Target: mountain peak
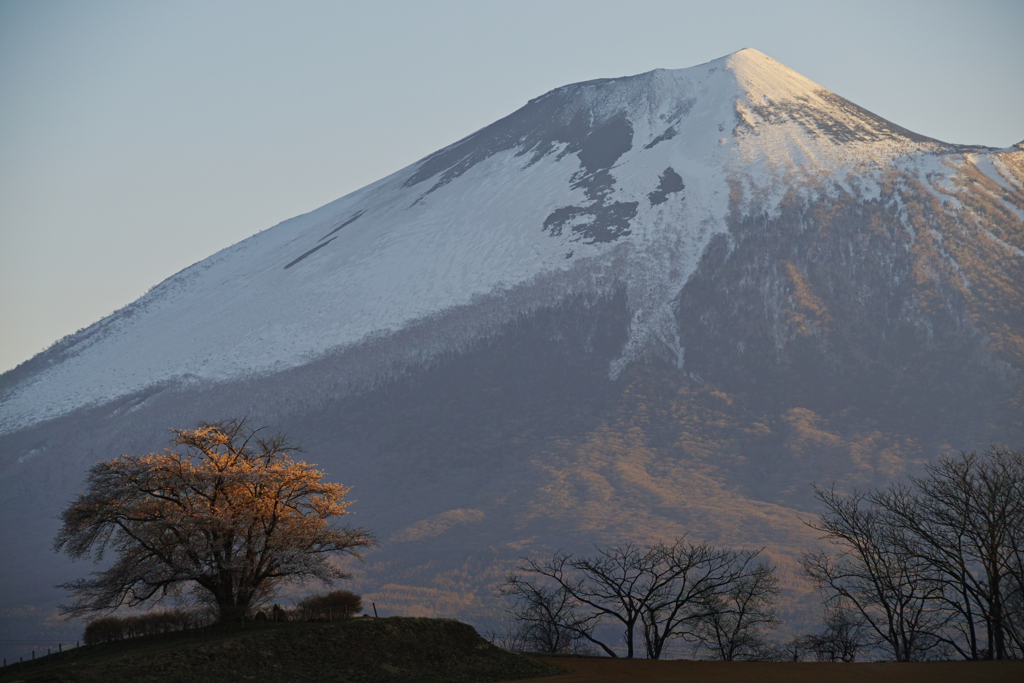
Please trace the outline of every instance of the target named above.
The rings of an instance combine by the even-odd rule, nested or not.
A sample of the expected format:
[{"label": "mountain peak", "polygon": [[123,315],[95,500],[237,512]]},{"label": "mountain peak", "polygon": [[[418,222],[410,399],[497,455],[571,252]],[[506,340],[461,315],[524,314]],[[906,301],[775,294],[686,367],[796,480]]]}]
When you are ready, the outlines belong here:
[{"label": "mountain peak", "polygon": [[782,96],[796,98],[812,94],[824,88],[787,66],[752,48],[746,48],[723,58],[725,68],[734,73],[738,83],[750,95]]},{"label": "mountain peak", "polygon": [[786,70],[790,68],[765,54],[755,48],[747,47],[728,54],[719,59],[735,62],[761,62],[768,61]]},{"label": "mountain peak", "polygon": [[946,144],[903,128],[849,101],[774,59],[752,48],[746,48],[722,58],[724,68],[732,73],[740,92],[736,107],[739,133],[764,133],[767,125],[777,130],[789,128],[787,135],[791,138],[804,138],[796,143],[802,149],[810,141],[819,152],[827,153],[838,146],[847,148],[840,156],[846,157],[852,145],[858,147],[866,157],[877,160],[880,155],[905,154],[914,151],[937,151],[948,148]]}]

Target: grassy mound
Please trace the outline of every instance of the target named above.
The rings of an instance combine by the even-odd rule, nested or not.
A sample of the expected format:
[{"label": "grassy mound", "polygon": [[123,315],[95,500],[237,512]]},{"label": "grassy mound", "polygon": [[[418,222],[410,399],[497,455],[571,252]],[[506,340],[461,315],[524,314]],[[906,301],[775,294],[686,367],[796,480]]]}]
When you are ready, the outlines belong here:
[{"label": "grassy mound", "polygon": [[472,681],[504,681],[552,674],[557,671],[540,661],[501,650],[480,637],[472,627],[454,620],[391,617],[382,619],[360,618],[324,623],[266,624],[230,629],[210,629],[184,634],[143,638],[77,650],[0,672],[0,683],[59,681],[69,683],[110,683],[117,680],[150,683],[256,681],[263,683],[324,683],[330,681],[373,682],[403,681],[429,683]]}]

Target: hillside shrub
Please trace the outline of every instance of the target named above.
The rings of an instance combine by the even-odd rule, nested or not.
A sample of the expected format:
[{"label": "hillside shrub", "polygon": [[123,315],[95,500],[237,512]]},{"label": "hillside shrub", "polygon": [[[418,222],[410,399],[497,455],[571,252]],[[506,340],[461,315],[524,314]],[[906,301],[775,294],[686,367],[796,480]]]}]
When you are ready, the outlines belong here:
[{"label": "hillside shrub", "polygon": [[361,596],[355,594],[349,591],[341,590],[323,594],[315,594],[307,597],[298,604],[299,612],[302,619],[309,621],[319,621],[336,619],[354,616],[362,612]]}]

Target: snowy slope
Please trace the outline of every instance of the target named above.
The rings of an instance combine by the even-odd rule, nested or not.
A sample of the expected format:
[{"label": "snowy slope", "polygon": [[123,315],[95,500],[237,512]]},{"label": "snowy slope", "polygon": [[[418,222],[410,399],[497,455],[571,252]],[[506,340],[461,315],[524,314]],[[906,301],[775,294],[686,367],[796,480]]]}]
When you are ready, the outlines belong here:
[{"label": "snowy slope", "polygon": [[711,236],[724,231],[731,196],[749,210],[773,212],[784,189],[801,179],[812,193],[816,182],[887,164],[920,164],[936,184],[956,169],[935,159],[948,147],[879,119],[750,48],[700,66],[566,86],[534,100],[512,115],[397,173],[312,212],[259,233],[171,277],[142,298],[1,378],[0,433],[7,433],[86,405],[101,403],[159,383],[213,382],[271,373],[304,364],[324,354],[384,334],[486,295],[525,286],[547,272],[617,267],[616,276],[626,282],[633,321],[626,353],[608,371],[613,375],[645,348],[658,343],[683,362],[685,353],[675,337],[670,304],[692,273]]}]

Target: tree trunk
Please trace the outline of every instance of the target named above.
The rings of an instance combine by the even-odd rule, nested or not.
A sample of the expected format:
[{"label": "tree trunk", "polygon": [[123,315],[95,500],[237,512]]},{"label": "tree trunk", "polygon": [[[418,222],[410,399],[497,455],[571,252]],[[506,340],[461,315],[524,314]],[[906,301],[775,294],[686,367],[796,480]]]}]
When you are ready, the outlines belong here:
[{"label": "tree trunk", "polygon": [[249,608],[248,602],[242,602],[229,597],[223,600],[218,599],[217,603],[219,612],[219,622],[222,624],[236,624],[242,622],[248,616]]}]

